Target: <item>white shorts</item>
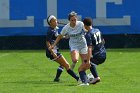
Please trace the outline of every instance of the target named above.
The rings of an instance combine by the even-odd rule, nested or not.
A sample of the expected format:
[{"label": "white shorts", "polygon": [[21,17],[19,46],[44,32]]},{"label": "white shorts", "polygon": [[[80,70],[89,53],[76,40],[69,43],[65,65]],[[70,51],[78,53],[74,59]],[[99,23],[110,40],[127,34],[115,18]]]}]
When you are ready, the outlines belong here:
[{"label": "white shorts", "polygon": [[79,52],[81,54],[87,54],[87,49],[88,49],[86,41],[87,40],[83,37],[85,36],[80,36],[82,37],[76,37],[70,38],[69,43],[70,49],[71,51],[75,50]]},{"label": "white shorts", "polygon": [[89,48],[85,47],[80,49],[75,47],[71,48],[70,47],[70,51],[74,51],[75,50],[79,52],[79,54],[87,54],[87,49]]}]

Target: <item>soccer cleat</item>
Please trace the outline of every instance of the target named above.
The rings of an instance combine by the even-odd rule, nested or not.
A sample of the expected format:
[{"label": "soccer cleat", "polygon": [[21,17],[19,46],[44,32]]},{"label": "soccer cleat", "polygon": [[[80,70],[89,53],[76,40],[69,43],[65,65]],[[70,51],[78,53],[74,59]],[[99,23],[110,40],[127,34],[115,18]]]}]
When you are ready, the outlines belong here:
[{"label": "soccer cleat", "polygon": [[55,77],[54,82],[59,82],[61,80],[56,78]]},{"label": "soccer cleat", "polygon": [[92,81],[88,82],[91,84],[96,84],[96,83],[100,82],[100,77],[96,77],[98,78],[94,78]]},{"label": "soccer cleat", "polygon": [[89,83],[82,83],[77,86],[89,86]]}]

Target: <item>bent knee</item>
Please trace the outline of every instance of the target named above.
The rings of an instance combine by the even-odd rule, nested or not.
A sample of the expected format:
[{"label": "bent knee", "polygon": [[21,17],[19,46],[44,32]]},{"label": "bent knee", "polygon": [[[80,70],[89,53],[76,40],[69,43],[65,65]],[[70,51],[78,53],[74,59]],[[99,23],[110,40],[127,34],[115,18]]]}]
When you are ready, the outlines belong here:
[{"label": "bent knee", "polygon": [[78,59],[72,59],[73,64],[74,63],[77,63],[78,61]]}]

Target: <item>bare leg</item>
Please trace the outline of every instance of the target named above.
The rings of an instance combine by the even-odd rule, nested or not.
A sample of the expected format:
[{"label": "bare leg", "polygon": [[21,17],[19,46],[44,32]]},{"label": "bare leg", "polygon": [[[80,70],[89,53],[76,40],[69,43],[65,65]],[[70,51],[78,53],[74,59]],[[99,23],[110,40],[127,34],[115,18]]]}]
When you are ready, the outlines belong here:
[{"label": "bare leg", "polygon": [[65,67],[65,69],[66,69],[68,74],[70,75],[78,81],[79,77],[73,72],[74,71],[70,69],[70,65],[69,64],[63,56],[62,56],[56,60],[61,66]]},{"label": "bare leg", "polygon": [[78,61],[79,57],[79,53],[75,50],[71,51],[71,56],[72,60],[71,69],[73,70],[74,69],[76,64]]},{"label": "bare leg", "polygon": [[80,54],[82,62],[82,63],[78,69],[78,70],[80,76],[80,80],[81,78],[82,83],[87,84],[87,77],[85,71],[90,68],[90,65],[88,61],[87,63],[87,54]]}]

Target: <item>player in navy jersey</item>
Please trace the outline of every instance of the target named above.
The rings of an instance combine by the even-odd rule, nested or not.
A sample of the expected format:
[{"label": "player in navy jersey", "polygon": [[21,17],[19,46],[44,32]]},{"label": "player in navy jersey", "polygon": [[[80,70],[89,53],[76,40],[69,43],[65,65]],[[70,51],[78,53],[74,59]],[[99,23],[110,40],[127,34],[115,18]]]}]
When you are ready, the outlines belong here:
[{"label": "player in navy jersey", "polygon": [[106,50],[104,46],[105,42],[102,36],[100,31],[98,30],[100,29],[96,29],[92,27],[92,19],[87,17],[87,19],[86,17],[83,21],[85,28],[87,31],[86,35],[85,36],[87,42],[88,50],[88,56],[87,60],[90,60],[90,64],[91,64],[90,70],[92,74],[94,77],[94,79],[90,82],[88,82],[94,84],[100,81],[100,77],[99,77],[97,72],[96,69],[96,65],[103,64],[101,63],[105,62],[106,58]]},{"label": "player in navy jersey", "polygon": [[55,16],[51,15],[47,18],[47,21],[49,25],[46,37],[46,56],[52,60],[55,61],[60,65],[57,70],[56,76],[54,80],[56,82],[60,81],[59,80],[59,78],[62,72],[63,72],[63,68],[65,68],[67,70],[68,74],[69,74],[78,81],[79,79],[79,77],[70,69],[70,65],[69,64],[66,60],[61,53],[59,53],[58,49],[59,49],[57,45],[52,49],[49,49],[49,48],[54,42],[59,34],[58,33],[57,20]]}]

